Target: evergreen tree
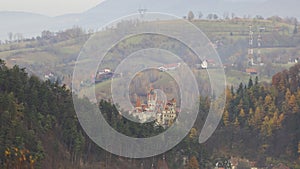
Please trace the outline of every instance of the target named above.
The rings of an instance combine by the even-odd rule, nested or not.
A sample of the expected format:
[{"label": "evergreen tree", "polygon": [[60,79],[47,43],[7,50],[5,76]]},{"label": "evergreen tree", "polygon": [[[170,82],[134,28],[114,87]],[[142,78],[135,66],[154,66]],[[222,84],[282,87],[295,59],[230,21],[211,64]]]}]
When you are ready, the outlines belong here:
[{"label": "evergreen tree", "polygon": [[253,82],[251,76],[248,83],[248,89],[249,89],[253,86]]}]

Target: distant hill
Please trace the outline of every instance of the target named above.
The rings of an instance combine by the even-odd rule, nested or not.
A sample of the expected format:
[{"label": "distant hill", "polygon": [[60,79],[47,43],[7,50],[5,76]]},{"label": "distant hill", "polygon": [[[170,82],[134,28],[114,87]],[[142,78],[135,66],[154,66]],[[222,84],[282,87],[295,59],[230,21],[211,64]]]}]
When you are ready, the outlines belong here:
[{"label": "distant hill", "polygon": [[172,0],[174,1],[166,0],[155,0],[156,2],[144,0],[128,0],[124,1],[114,0],[106,0],[95,7],[82,13],[76,14],[69,14],[56,17],[49,17],[37,14],[18,12],[0,12],[1,25],[0,32],[0,39],[7,39],[7,32],[21,33],[26,37],[39,35],[44,30],[56,31],[69,28],[75,25],[88,29],[96,29],[108,22],[118,18],[129,14],[136,13],[139,8],[146,8],[148,12],[160,12],[172,14],[181,17],[187,14],[190,10],[194,11],[196,17],[201,10],[205,18],[210,13],[215,13],[222,17],[224,13],[228,13],[231,17],[231,13],[233,13],[237,16],[251,15],[250,16],[262,15],[266,17],[274,15],[278,15],[283,17],[290,16],[300,18],[300,11],[296,8],[300,1],[290,0],[285,1],[281,0],[258,0],[254,1],[244,0],[236,1],[238,0],[220,0],[216,1],[200,0],[192,0],[188,1],[180,0]]},{"label": "distant hill", "polygon": [[0,12],[0,19],[1,23],[0,32],[0,39],[8,39],[8,34],[9,32],[18,33],[22,33],[23,35],[24,36],[29,37],[33,35],[36,35],[37,32],[41,32],[41,30],[48,29],[51,24],[53,20],[53,18],[42,15],[32,13],[22,12]]}]

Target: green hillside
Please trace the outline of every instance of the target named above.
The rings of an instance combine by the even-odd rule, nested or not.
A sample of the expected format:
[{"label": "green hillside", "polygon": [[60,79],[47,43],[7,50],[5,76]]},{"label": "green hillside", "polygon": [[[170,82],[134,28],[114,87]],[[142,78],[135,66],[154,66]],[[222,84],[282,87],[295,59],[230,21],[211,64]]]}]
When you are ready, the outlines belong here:
[{"label": "green hillside", "polygon": [[[268,20],[250,19],[214,20],[195,20],[191,22],[201,29],[216,46],[216,50],[218,51],[223,63],[227,65],[227,74],[230,84],[238,85],[234,79],[231,70],[244,72],[247,67],[247,56],[249,32],[249,25],[252,25],[252,29],[254,33],[254,40],[255,42],[260,31],[262,38],[262,46],[261,50],[264,66],[254,66],[258,71],[261,79],[270,80],[273,74],[292,65],[287,65],[289,59],[296,59],[300,54],[298,48],[299,48],[300,36],[294,33],[294,25],[283,20],[269,18]],[[70,86],[70,77],[73,71],[73,67],[81,49],[90,35],[80,28],[73,28],[57,33],[44,31],[40,37],[16,42],[10,42],[0,45],[0,58],[4,59],[10,67],[17,63],[22,67],[26,67],[28,72],[31,72],[43,79],[45,75],[52,72],[66,84]],[[124,50],[124,47],[132,45],[139,44],[150,38],[146,37],[129,38],[124,44],[119,45],[117,50]],[[178,26],[177,21],[157,21],[165,27],[174,27]],[[109,38],[109,30],[99,33],[105,38]],[[164,39],[158,38],[153,38],[151,43],[159,42]],[[166,49],[172,46],[174,42],[166,42]],[[254,53],[257,53],[256,45],[254,45]],[[271,63],[275,63],[279,66],[270,66]],[[260,28],[264,28],[261,33]]]}]

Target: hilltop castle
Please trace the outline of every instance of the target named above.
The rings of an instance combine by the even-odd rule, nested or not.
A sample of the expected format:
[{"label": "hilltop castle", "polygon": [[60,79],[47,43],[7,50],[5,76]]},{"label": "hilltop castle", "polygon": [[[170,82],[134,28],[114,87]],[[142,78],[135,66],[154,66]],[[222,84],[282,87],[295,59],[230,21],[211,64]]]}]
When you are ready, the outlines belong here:
[{"label": "hilltop castle", "polygon": [[156,124],[165,128],[171,126],[176,118],[178,114],[178,112],[176,109],[176,101],[174,98],[166,101],[158,100],[158,96],[156,91],[152,88],[151,88],[147,95],[147,100],[146,104],[142,103],[140,98],[138,97],[136,101],[136,104],[133,111],[129,112],[136,117],[142,122],[144,122],[151,118],[155,117]]}]

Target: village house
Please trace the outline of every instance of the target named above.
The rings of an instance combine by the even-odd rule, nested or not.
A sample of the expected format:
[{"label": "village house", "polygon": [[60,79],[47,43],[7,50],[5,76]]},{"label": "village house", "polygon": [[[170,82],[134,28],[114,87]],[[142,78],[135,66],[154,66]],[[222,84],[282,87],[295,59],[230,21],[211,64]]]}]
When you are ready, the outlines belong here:
[{"label": "village house", "polygon": [[200,65],[202,69],[204,69],[213,68],[217,66],[216,62],[214,61],[216,60],[210,59],[206,59],[202,61],[201,65]]},{"label": "village house", "polygon": [[256,69],[252,68],[248,68],[247,70],[246,68],[246,73],[248,73],[250,75],[257,75],[258,73]]},{"label": "village house", "polygon": [[174,70],[180,67],[181,64],[179,63],[174,63],[172,64],[168,64],[161,66],[158,68],[159,70],[164,72],[165,71]]}]

